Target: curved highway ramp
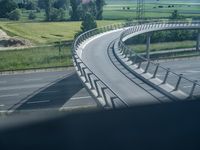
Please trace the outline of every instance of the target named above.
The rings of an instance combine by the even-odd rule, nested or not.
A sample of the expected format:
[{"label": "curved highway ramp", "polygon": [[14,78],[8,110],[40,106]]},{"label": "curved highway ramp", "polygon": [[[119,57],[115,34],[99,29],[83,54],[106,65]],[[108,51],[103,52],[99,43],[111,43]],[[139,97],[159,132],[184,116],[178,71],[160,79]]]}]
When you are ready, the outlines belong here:
[{"label": "curved highway ramp", "polygon": [[[105,108],[126,107],[136,105],[152,104],[155,103],[170,102],[174,101],[173,96],[168,96],[171,94],[165,94],[168,92],[163,92],[164,89],[160,90],[151,84],[142,79],[128,69],[119,59],[116,55],[116,49],[120,49],[119,37],[125,33],[125,36],[128,36],[136,31],[140,34],[145,32],[148,26],[148,31],[150,31],[149,28],[153,27],[154,31],[157,27],[158,30],[167,29],[173,29],[184,28],[189,27],[196,28],[196,24],[181,24],[157,24],[153,25],[149,24],[145,26],[139,25],[135,29],[133,28],[134,24],[122,24],[114,25],[102,28],[89,31],[79,36],[74,43],[73,52],[74,63],[76,67],[77,72],[84,84],[95,98],[99,104]],[[138,75],[142,77],[142,74]],[[176,91],[180,93],[182,91]],[[124,32],[125,31],[129,33]]]}]

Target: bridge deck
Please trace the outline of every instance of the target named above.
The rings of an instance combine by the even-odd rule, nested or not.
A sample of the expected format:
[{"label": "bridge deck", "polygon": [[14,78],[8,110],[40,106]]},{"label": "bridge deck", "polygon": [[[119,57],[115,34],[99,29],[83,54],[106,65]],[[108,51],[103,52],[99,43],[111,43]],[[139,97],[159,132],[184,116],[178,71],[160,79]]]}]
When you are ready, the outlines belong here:
[{"label": "bridge deck", "polygon": [[[106,35],[99,36],[94,39],[91,41],[84,47],[82,55],[82,59],[91,70],[102,80],[107,83],[107,84],[119,97],[125,101],[130,105],[146,104],[153,103],[157,103],[162,99],[168,99],[163,95],[157,92],[156,97],[150,93],[150,92],[155,92],[155,90],[151,88],[150,91],[148,92],[133,82],[124,74],[117,68],[115,66],[112,62],[108,55],[108,48],[111,42],[116,39],[120,35],[121,31],[116,31],[111,33],[107,33]],[[146,84],[141,81],[139,81],[141,85],[142,85]],[[151,87],[149,87],[146,85],[147,89]],[[120,68],[123,70],[126,68]],[[136,78],[133,76],[132,74],[132,78]]]}]

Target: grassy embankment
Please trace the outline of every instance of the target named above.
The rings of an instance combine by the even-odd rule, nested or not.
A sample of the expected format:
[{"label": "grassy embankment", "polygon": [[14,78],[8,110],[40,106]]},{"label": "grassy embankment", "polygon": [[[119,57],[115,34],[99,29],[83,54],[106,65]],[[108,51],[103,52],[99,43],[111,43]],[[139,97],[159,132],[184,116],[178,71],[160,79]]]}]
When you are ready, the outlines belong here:
[{"label": "grassy embankment", "polygon": [[[80,22],[49,22],[51,23],[40,22],[44,20],[44,12],[42,11],[36,14],[37,16],[36,20],[30,21],[29,22],[28,17],[29,11],[24,11],[22,14],[22,19],[18,22],[0,21],[0,27],[10,35],[22,37],[28,39],[36,46],[53,45],[57,42],[64,41],[72,41],[74,37],[74,34],[80,30]],[[53,46],[49,47],[30,48],[22,50],[17,50],[2,52],[0,52],[0,70],[11,69],[20,69],[38,67],[61,66],[68,66],[72,65],[70,54],[70,46],[66,46],[62,48],[61,53],[59,53],[58,47]],[[199,15],[200,5],[192,3],[191,4],[185,3],[177,4],[172,1],[167,0],[165,4],[156,3],[152,4],[152,3],[145,4],[145,11],[146,9],[145,18],[165,18],[170,16],[172,11],[176,9],[184,16],[188,17],[197,16]],[[104,12],[103,15],[105,20],[117,20],[115,21],[102,21],[98,22],[98,26],[102,26],[119,22],[123,22],[121,20],[130,20],[136,18],[136,4],[129,0],[120,1],[114,0],[109,0],[104,8]],[[156,44],[151,44],[151,50],[154,51],[166,49],[193,47],[194,46],[194,42],[187,41],[189,42],[179,42]],[[144,51],[145,47],[144,45],[137,45],[133,47],[137,50],[136,51],[140,52]],[[169,2],[173,3],[174,7],[172,8],[168,8]],[[163,6],[163,8],[158,8],[159,4]],[[66,17],[69,18],[69,16]]]},{"label": "grassy embankment", "polygon": [[[70,45],[63,45],[60,53],[58,46],[44,46],[49,45],[55,44],[55,42],[64,41],[72,41],[76,32],[80,30],[80,22],[67,22],[45,23],[33,23],[11,22],[0,22],[0,28],[6,31],[9,35],[22,37],[30,40],[34,45],[40,47],[33,48],[29,48],[21,50],[0,51],[0,70],[13,70],[17,69],[36,68],[44,67],[65,66],[72,66],[71,55],[71,49]],[[120,21],[99,21],[98,24],[99,27],[115,23]]]}]

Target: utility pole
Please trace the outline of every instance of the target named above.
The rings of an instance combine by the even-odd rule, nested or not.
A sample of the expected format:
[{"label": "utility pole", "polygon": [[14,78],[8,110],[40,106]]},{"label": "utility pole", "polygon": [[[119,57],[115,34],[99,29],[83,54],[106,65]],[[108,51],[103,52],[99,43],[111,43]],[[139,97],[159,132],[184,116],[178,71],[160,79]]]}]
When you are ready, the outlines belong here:
[{"label": "utility pole", "polygon": [[136,14],[137,20],[143,20],[144,18],[145,11],[144,2],[146,0],[137,0],[137,13]]}]

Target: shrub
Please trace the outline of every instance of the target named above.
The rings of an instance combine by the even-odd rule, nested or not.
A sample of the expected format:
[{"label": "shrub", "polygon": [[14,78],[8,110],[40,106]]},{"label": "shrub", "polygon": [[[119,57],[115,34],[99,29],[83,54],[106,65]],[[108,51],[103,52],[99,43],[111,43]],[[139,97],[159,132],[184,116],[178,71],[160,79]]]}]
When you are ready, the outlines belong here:
[{"label": "shrub", "polygon": [[29,14],[28,18],[31,20],[37,19],[36,18],[36,14],[35,13],[31,11]]},{"label": "shrub", "polygon": [[13,10],[13,11],[9,13],[9,19],[12,20],[19,20],[21,16],[21,12],[20,9],[17,9]]},{"label": "shrub", "polygon": [[5,18],[9,17],[9,13],[16,9],[17,8],[17,4],[12,0],[0,0],[0,16],[1,18]]}]

